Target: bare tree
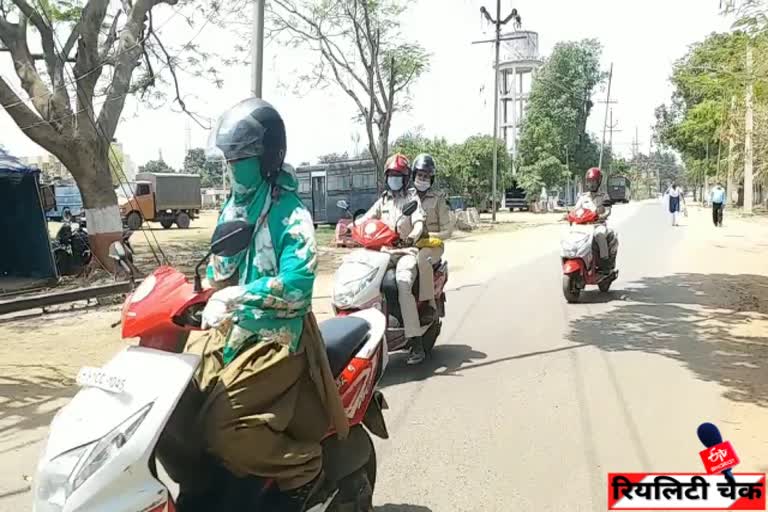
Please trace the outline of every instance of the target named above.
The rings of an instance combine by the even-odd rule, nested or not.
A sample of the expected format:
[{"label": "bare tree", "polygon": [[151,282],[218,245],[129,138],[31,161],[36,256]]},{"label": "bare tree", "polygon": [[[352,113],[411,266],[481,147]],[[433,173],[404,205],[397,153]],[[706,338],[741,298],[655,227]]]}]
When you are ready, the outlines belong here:
[{"label": "bare tree", "polygon": [[354,103],[358,114],[366,129],[369,151],[380,171],[380,180],[389,149],[390,128],[395,111],[408,109],[409,86],[427,69],[429,57],[425,50],[417,44],[408,42],[401,32],[399,20],[405,9],[404,3],[397,0],[269,0],[268,4],[272,35],[296,46],[308,47],[316,52],[319,59],[303,79],[314,86],[333,84],[341,88]]},{"label": "bare tree", "polygon": [[[153,23],[153,11],[163,4],[172,8],[194,26],[194,17],[206,16],[200,26],[200,32],[209,24],[220,24],[226,14],[221,9],[220,2],[185,2],[186,11],[175,7],[179,0],[83,0],[0,0],[0,49],[9,52],[24,93],[18,93],[5,77],[0,77],[0,104],[29,138],[57,157],[71,173],[81,191],[95,254],[104,264],[107,246],[120,235],[122,226],[110,170],[110,147],[128,95],[138,94],[146,101],[162,99],[163,95],[155,86],[173,83],[174,101],[181,110],[190,114],[180,92],[178,73],[209,77],[220,85],[215,68],[206,63],[209,57],[192,40],[178,48],[164,45]],[[243,6],[248,0],[240,0],[227,6],[228,11]],[[132,80],[137,67],[143,69],[137,80]],[[30,47],[43,49],[41,53],[34,53]],[[57,39],[64,32],[68,33],[67,38]]]}]

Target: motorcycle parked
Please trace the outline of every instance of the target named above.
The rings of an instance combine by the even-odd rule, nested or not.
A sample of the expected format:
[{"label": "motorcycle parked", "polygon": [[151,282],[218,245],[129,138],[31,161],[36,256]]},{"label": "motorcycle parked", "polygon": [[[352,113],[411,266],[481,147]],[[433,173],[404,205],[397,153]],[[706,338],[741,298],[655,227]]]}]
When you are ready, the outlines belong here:
[{"label": "motorcycle parked", "polygon": [[[591,209],[579,208],[568,213],[565,219],[569,222],[571,229],[561,238],[562,282],[562,291],[567,302],[572,303],[578,302],[581,292],[588,285],[597,285],[600,291],[604,293],[608,292],[612,284],[618,277],[618,270],[614,268],[610,274],[600,274],[597,269],[597,249],[594,237],[594,230],[599,217],[598,213]],[[615,261],[618,243],[617,239],[609,237],[609,252],[613,261]]]},{"label": "motorcycle parked", "polygon": [[[91,261],[93,256],[91,251],[88,233],[84,216],[77,218],[70,216],[63,221],[51,245],[58,274],[64,276],[79,275]],[[133,232],[127,229],[123,231],[122,242],[128,249],[128,257],[132,260],[133,250],[129,240]]]},{"label": "motorcycle parked", "polygon": [[[54,417],[35,480],[33,512],[131,512],[274,511],[281,495],[273,481],[254,477],[238,478],[206,454],[188,453],[192,443],[185,443],[204,395],[191,380],[201,361],[198,355],[182,352],[190,333],[201,329],[201,314],[213,290],[202,287],[200,270],[211,254],[232,255],[250,244],[254,227],[240,220],[217,226],[209,254],[197,265],[193,283],[171,266],[161,266],[141,282],[126,299],[122,313],[122,338],[139,338],[139,345],[126,347],[101,368],[83,368],[76,377],[81,390]],[[379,312],[368,308],[346,318],[334,318],[320,324],[329,359],[350,424],[349,438],[340,441],[331,430],[323,441],[324,480],[305,507],[306,512],[334,511],[340,503],[355,503],[354,511],[372,511],[372,495],[376,477],[376,455],[368,431],[382,438],[389,438],[382,412],[388,406],[376,386],[389,361],[384,346],[385,317]],[[210,491],[177,505],[158,476],[157,460],[173,478],[172,467],[180,461],[195,461],[197,467],[215,479]],[[110,256],[128,271],[127,249],[117,241],[110,247]]]},{"label": "motorcycle parked", "polygon": [[78,275],[89,264],[92,258],[87,230],[78,223],[71,220],[62,224],[57,233],[51,245],[53,252],[55,262],[59,275]]},{"label": "motorcycle parked", "polygon": [[[372,219],[351,228],[352,240],[362,247],[345,256],[334,277],[332,304],[334,312],[340,318],[368,308],[374,308],[383,312],[387,320],[386,339],[389,352],[393,352],[410,349],[410,344],[405,336],[395,274],[395,262],[398,255],[415,251],[421,246],[434,246],[443,242],[433,237],[417,242],[416,247],[404,247],[397,231],[391,229],[381,220]],[[431,321],[422,325],[421,335],[424,349],[427,354],[431,352],[441,331],[446,301],[445,288],[448,277],[448,261],[433,262],[434,279],[437,313]],[[414,201],[407,204],[397,224],[415,211],[419,205]],[[336,205],[349,213],[346,201],[341,200]],[[415,279],[413,294],[418,297],[419,280]],[[425,302],[418,305],[420,315],[429,304]]]}]

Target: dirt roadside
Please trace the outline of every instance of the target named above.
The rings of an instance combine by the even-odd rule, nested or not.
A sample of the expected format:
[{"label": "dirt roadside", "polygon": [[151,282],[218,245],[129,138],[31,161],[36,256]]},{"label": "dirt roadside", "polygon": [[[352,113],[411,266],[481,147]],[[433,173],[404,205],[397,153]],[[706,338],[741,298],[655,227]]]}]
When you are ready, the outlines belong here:
[{"label": "dirt roadside", "polygon": [[[686,336],[704,347],[679,343],[678,348],[683,358],[695,355],[688,366],[704,380],[724,383],[718,405],[714,410],[702,412],[704,422],[706,414],[721,428],[724,437],[732,442],[742,461],[737,471],[768,472],[768,445],[765,441],[765,433],[768,428],[768,302],[768,216],[741,217],[735,210],[725,210],[724,228],[713,227],[710,209],[692,207],[683,227],[685,242],[678,258],[685,263],[686,273],[670,276],[670,280],[677,282],[678,291],[671,307],[677,308],[689,330]],[[683,352],[696,350],[696,354]]]}]

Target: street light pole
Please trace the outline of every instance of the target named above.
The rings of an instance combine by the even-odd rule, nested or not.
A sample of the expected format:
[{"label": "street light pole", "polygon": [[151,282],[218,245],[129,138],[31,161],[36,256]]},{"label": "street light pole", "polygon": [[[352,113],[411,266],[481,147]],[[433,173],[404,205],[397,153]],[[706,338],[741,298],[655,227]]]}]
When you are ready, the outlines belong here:
[{"label": "street light pole", "polygon": [[493,136],[492,204],[492,222],[496,222],[497,183],[498,167],[498,132],[499,88],[499,65],[500,55],[501,27],[514,18],[518,27],[521,19],[516,9],[512,9],[511,13],[503,21],[501,18],[501,0],[497,0],[496,5],[496,15],[493,19],[485,7],[480,7],[481,14],[491,23],[495,24],[495,37],[494,41],[495,47],[494,70]]},{"label": "street light pole", "polygon": [[257,98],[262,98],[263,72],[264,23],[265,0],[253,0],[253,21],[252,44],[252,93]]}]

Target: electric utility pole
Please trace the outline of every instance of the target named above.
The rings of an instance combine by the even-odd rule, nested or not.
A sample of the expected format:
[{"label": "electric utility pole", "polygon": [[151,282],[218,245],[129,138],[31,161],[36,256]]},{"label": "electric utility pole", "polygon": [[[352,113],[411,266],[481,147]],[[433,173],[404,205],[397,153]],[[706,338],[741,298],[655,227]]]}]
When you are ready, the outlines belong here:
[{"label": "electric utility pole", "polygon": [[495,25],[495,38],[490,41],[479,41],[474,43],[480,43],[493,42],[495,46],[494,71],[493,136],[493,154],[492,189],[492,222],[496,221],[497,182],[498,168],[498,140],[499,80],[499,64],[500,42],[503,40],[515,39],[515,37],[501,38],[501,27],[505,25],[511,20],[515,20],[515,26],[519,27],[521,23],[521,18],[516,9],[512,9],[511,13],[503,20],[501,18],[501,0],[496,0],[496,16],[494,19],[485,7],[480,7],[481,14],[491,23]]},{"label": "electric utility pole", "polygon": [[[613,157],[613,135],[615,131],[617,133],[623,131],[617,128],[619,124],[617,120],[615,124],[613,121],[613,112],[611,107],[609,114],[610,121],[608,126],[609,130],[609,141],[608,145],[611,149]],[[611,163],[612,165],[612,160]],[[610,170],[610,165],[609,168]]]},{"label": "electric utility pole", "polygon": [[263,72],[264,24],[265,0],[253,0],[253,6],[252,56],[252,64],[251,68],[252,76],[252,92],[255,98],[262,98]]},{"label": "electric utility pole", "polygon": [[598,167],[602,170],[603,159],[604,153],[604,149],[606,138],[606,131],[608,123],[608,117],[610,106],[611,99],[610,101],[612,79],[613,69],[613,63],[611,63],[608,82],[607,92],[606,107],[603,130],[602,133],[602,140],[600,150],[599,163]]}]

